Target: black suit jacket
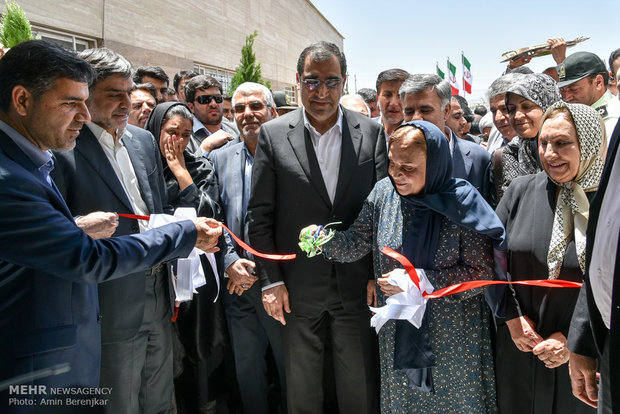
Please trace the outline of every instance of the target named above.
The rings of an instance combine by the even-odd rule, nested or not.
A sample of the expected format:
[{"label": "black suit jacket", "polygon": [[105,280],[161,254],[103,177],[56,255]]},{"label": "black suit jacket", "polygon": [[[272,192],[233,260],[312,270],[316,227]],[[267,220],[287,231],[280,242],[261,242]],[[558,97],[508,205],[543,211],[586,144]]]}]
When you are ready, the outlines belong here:
[{"label": "black suit jacket", "polygon": [[[132,214],[133,210],[123,188],[98,141],[89,128],[85,125],[78,136],[75,148],[69,151],[55,151],[56,165],[53,176],[73,216],[84,215],[94,211],[105,211]],[[137,333],[143,318],[145,298],[145,272],[137,272],[119,280],[103,283],[99,287],[99,298],[102,316],[102,339],[103,343],[129,339]],[[167,199],[162,167],[158,149],[151,133],[135,126],[128,125],[123,140],[135,171],[141,195],[150,213],[171,213],[171,208],[166,206]],[[140,233],[137,220],[119,217],[119,225],[114,236]]]},{"label": "black suit jacket", "polygon": [[326,308],[324,301],[331,277],[335,274],[343,307],[348,310],[365,308],[366,288],[367,281],[373,278],[370,255],[359,261],[347,264],[329,263],[321,257],[308,258],[298,247],[298,236],[301,229],[309,224],[326,224],[330,222],[343,222],[336,228],[345,230],[356,218],[364,201],[376,182],[387,175],[385,138],[382,126],[357,113],[343,109],[342,148],[338,181],[334,202],[330,201],[308,130],[304,127],[302,107],[284,116],[262,124],[253,169],[251,193],[248,209],[249,237],[253,247],[264,252],[297,253],[297,260],[282,262],[258,260],[262,287],[283,280],[289,292],[292,311],[298,314],[314,315]]},{"label": "black suit jacket", "polygon": [[586,261],[586,270],[579,298],[573,315],[568,338],[568,347],[575,353],[596,358],[602,355],[604,345],[609,335],[610,357],[610,385],[612,392],[612,406],[615,411],[620,409],[620,393],[616,392],[620,389],[620,329],[620,256],[619,251],[609,253],[616,255],[612,300],[611,329],[607,329],[596,305],[590,284],[590,278],[589,269],[597,224],[603,199],[614,162],[618,162],[618,150],[620,139],[620,123],[618,123],[613,133],[608,150],[607,159],[598,190],[590,206],[587,232]]}]

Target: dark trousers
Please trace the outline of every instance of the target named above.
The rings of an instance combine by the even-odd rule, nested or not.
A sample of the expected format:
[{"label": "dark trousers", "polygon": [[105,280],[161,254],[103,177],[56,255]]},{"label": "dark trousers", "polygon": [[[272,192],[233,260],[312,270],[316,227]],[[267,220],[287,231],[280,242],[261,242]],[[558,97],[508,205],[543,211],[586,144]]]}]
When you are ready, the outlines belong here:
[{"label": "dark trousers", "polygon": [[610,381],[609,383],[610,375],[610,340],[608,335],[602,357],[599,360],[600,383],[599,384],[598,414],[612,414],[612,403]]},{"label": "dark trousers", "polygon": [[140,329],[135,336],[127,340],[113,343],[102,343],[101,378],[101,387],[111,387],[112,391],[105,412],[117,414],[151,413],[167,413],[171,407],[173,384],[172,344],[170,313],[170,305],[168,293],[167,271],[163,269],[159,274],[146,276],[146,292],[144,316]]},{"label": "dark trousers", "polygon": [[[259,283],[255,283],[252,287],[240,296],[223,291],[223,302],[234,356],[236,376],[245,413],[260,414],[265,414],[285,411],[286,403],[286,387],[281,334],[282,325],[265,312],[261,298],[262,297]],[[275,402],[269,403],[270,388],[269,373],[269,361],[274,361],[278,379],[275,389]],[[268,352],[272,352],[273,359],[269,358]]]},{"label": "dark trousers", "polygon": [[324,391],[323,387],[325,346],[329,343],[332,349],[333,369],[338,407],[340,414],[378,413],[377,384],[377,367],[378,349],[375,335],[370,326],[370,312],[366,307],[357,312],[347,312],[343,308],[338,297],[338,291],[335,286],[329,291],[334,295],[333,300],[328,300],[329,307],[319,314],[311,316],[294,314],[294,303],[292,303],[293,313],[285,315],[287,323],[283,330],[288,410],[289,414],[315,414],[323,412]]}]

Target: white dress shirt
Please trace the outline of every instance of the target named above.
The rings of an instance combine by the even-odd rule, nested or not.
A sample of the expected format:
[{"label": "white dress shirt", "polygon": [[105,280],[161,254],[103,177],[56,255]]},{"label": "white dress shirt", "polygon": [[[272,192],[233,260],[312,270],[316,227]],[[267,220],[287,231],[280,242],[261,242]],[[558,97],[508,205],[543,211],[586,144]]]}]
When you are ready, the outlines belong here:
[{"label": "white dress shirt", "polygon": [[[95,123],[91,122],[86,124],[97,139],[101,146],[125,192],[131,204],[134,214],[141,215],[149,215],[148,208],[141,196],[139,185],[135,172],[122,138],[125,130],[117,131],[118,140],[115,140],[113,136]],[[138,220],[139,227],[141,232],[148,230],[148,222],[144,220]]]},{"label": "white dress shirt", "polygon": [[308,129],[323,178],[330,199],[333,204],[335,196],[338,180],[342,143],[342,132],[343,114],[339,105],[338,110],[338,117],[336,123],[327,131],[321,135],[310,123],[306,115],[305,107],[303,111],[304,126]]}]

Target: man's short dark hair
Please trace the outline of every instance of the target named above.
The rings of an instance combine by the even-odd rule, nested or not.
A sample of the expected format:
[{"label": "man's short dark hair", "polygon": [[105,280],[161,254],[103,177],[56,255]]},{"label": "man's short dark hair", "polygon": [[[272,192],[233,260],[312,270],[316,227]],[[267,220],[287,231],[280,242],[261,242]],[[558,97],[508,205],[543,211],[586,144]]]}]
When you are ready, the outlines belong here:
[{"label": "man's short dark hair", "polygon": [[207,89],[213,87],[217,87],[221,95],[223,93],[222,87],[219,81],[211,76],[207,75],[199,75],[192,78],[187,82],[185,84],[185,93],[187,102],[193,102],[195,99],[196,90]]},{"label": "man's short dark hair", "polygon": [[346,77],[347,69],[346,59],[344,53],[341,52],[337,45],[325,41],[321,41],[312,44],[304,49],[300,55],[297,64],[297,71],[300,77],[301,77],[304,68],[304,64],[307,56],[311,56],[312,61],[317,62],[323,62],[329,60],[332,56],[336,56],[340,65],[342,79]]},{"label": "man's short dark hair", "polygon": [[179,89],[178,88],[180,83],[182,79],[190,79],[194,77],[199,75],[196,71],[190,70],[183,70],[178,72],[174,75],[173,82],[173,86],[174,90],[178,93]]},{"label": "man's short dark hair", "polygon": [[374,90],[370,88],[362,88],[357,92],[364,100],[367,104],[374,102],[376,102],[376,98],[377,92]]},{"label": "man's short dark hair", "polygon": [[136,84],[132,91],[135,90],[141,90],[148,93],[156,100],[157,98],[157,91],[153,84],[147,82],[147,83]]},{"label": "man's short dark hair", "polygon": [[229,94],[224,94],[223,96],[223,100],[227,101],[232,103],[232,96],[228,95]]},{"label": "man's short dark hair", "polygon": [[[620,48],[616,49],[617,50],[612,51],[609,57],[609,70],[612,71],[613,71],[613,62],[619,58],[620,56]],[[616,75],[614,72],[613,74],[614,78]]]},{"label": "man's short dark hair", "polygon": [[168,86],[169,82],[169,77],[161,67],[155,66],[141,66],[137,68],[133,79],[135,83],[143,83],[143,77],[146,76],[156,79],[164,81]]},{"label": "man's short dark hair", "polygon": [[18,45],[10,49],[0,60],[0,111],[8,112],[10,108],[12,99],[11,95],[15,86],[20,85],[27,89],[37,99],[54,87],[56,80],[64,78],[89,84],[93,82],[96,74],[91,66],[72,52],[68,51],[53,43],[41,40],[32,40]]},{"label": "man's short dark hair", "polygon": [[397,68],[393,68],[395,69],[391,69],[383,71],[378,75],[376,83],[376,87],[377,93],[381,93],[381,87],[384,82],[395,81],[403,82],[411,75],[407,71]]},{"label": "man's short dark hair", "polygon": [[471,110],[467,101],[465,98],[459,95],[452,95],[453,99],[457,100],[463,111],[463,117],[465,118],[467,122],[471,123],[475,118],[472,111]]},{"label": "man's short dark hair", "polygon": [[487,111],[488,111],[486,107],[483,105],[477,105],[474,109],[474,111],[473,111],[475,115],[483,116],[486,115]]},{"label": "man's short dark hair", "polygon": [[95,70],[96,76],[96,80],[91,86],[91,90],[95,83],[114,75],[119,75],[125,78],[131,78],[133,71],[131,63],[121,55],[116,52],[106,48],[92,48],[80,52],[79,56],[87,62]]}]

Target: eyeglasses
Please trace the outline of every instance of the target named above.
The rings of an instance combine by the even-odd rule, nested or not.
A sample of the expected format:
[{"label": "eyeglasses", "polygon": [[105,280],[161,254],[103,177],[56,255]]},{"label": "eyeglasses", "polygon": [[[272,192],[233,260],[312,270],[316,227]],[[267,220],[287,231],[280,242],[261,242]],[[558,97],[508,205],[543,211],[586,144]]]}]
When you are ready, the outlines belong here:
[{"label": "eyeglasses", "polygon": [[222,94],[217,94],[219,95],[201,95],[195,98],[195,101],[203,105],[210,104],[213,99],[217,104],[222,103],[223,99]]},{"label": "eyeglasses", "polygon": [[330,78],[323,81],[319,79],[311,78],[313,79],[301,79],[301,81],[308,89],[312,91],[318,88],[323,82],[329,90],[335,88],[341,84],[343,80],[339,78]]},{"label": "eyeglasses", "polygon": [[246,104],[238,103],[234,105],[234,109],[235,113],[241,113],[245,112],[247,106],[251,110],[249,111],[256,112],[260,111],[266,106],[263,102],[259,101],[253,101]]}]

